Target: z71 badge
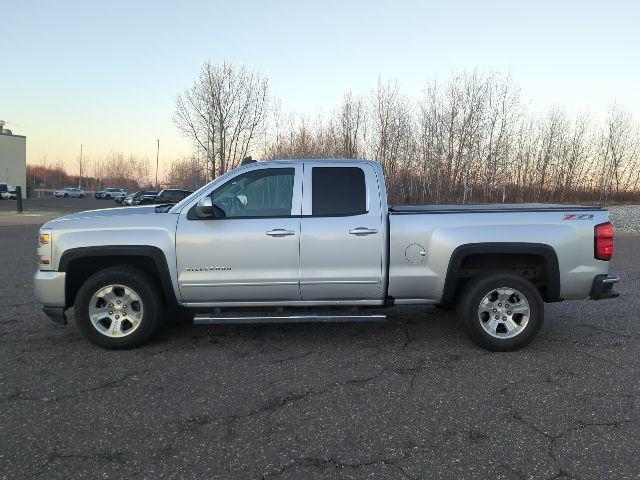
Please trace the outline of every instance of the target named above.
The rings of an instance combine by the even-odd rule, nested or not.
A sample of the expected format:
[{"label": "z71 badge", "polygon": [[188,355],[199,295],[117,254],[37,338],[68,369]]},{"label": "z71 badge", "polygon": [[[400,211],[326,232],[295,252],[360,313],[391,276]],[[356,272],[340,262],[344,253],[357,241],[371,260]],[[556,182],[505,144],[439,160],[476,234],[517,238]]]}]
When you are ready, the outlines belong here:
[{"label": "z71 badge", "polygon": [[594,216],[593,214],[565,214],[563,218],[563,220],[567,221],[574,220],[592,220]]}]

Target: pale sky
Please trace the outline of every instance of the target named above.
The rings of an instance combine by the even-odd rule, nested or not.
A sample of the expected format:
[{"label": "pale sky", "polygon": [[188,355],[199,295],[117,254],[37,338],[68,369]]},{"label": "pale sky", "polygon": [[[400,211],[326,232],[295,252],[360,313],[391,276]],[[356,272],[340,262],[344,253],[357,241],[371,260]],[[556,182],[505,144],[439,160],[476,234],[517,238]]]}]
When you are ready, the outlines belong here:
[{"label": "pale sky", "polygon": [[180,136],[172,121],[176,94],[191,85],[203,61],[243,63],[268,75],[272,93],[283,99],[283,107],[310,114],[332,111],[348,88],[357,94],[367,94],[379,79],[396,80],[410,96],[419,96],[427,79],[448,77],[453,71],[472,70],[510,72],[522,89],[523,97],[542,110],[553,105],[602,112],[614,101],[627,107],[637,119],[640,115],[640,1],[442,1],[238,1],[47,1],[11,0],[0,4],[0,116],[15,133],[27,135],[27,162],[39,163],[45,154],[49,164],[61,159],[74,172],[80,142],[89,158],[101,157],[113,150],[155,158],[155,138],[160,138],[160,162],[164,166],[176,157],[190,153],[190,144]]}]

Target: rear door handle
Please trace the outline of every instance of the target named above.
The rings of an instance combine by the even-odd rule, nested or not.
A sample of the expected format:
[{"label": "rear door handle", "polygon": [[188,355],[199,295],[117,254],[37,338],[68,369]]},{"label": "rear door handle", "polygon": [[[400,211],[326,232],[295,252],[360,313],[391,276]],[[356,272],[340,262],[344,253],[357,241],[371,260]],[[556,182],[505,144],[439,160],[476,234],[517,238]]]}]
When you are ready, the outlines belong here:
[{"label": "rear door handle", "polygon": [[266,232],[266,235],[276,237],[280,237],[294,235],[295,231],[278,228],[277,229],[273,229]]},{"label": "rear door handle", "polygon": [[364,227],[357,227],[357,228],[349,230],[349,234],[361,236],[375,234],[379,233],[377,229],[372,229]]}]

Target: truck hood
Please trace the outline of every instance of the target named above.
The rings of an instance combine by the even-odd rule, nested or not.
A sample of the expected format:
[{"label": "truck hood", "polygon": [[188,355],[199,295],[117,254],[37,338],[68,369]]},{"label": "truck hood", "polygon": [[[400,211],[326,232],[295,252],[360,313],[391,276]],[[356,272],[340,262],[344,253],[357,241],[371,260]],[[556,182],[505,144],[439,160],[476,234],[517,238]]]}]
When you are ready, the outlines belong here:
[{"label": "truck hood", "polygon": [[61,222],[65,222],[82,219],[92,219],[121,217],[124,216],[129,217],[133,215],[147,215],[151,214],[156,215],[161,215],[161,213],[156,213],[156,205],[150,205],[148,206],[125,207],[83,211],[66,215],[47,222],[44,227],[53,226],[57,223]]}]

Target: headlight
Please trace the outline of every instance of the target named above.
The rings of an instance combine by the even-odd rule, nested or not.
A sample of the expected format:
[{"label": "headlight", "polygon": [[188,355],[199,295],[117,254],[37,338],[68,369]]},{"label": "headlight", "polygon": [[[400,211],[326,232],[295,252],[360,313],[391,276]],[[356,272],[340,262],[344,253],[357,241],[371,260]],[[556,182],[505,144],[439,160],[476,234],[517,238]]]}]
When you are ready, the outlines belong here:
[{"label": "headlight", "polygon": [[38,262],[40,270],[51,270],[52,243],[51,232],[42,231],[39,233],[38,252]]}]

